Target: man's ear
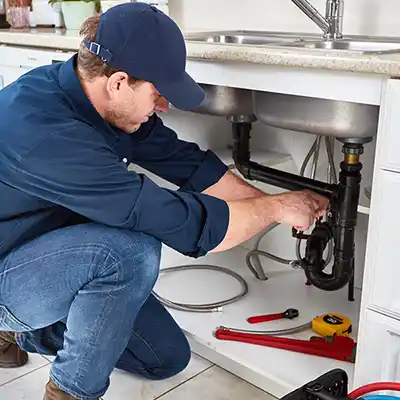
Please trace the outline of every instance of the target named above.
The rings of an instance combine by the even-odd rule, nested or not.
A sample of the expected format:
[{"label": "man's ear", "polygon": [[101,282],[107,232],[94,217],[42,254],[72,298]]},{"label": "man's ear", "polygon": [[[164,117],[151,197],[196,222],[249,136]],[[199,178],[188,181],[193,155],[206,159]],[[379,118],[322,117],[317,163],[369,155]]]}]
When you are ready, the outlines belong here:
[{"label": "man's ear", "polygon": [[118,94],[121,89],[123,85],[128,85],[129,83],[128,76],[126,73],[122,72],[116,72],[109,77],[107,81],[107,90],[111,97],[112,97]]}]

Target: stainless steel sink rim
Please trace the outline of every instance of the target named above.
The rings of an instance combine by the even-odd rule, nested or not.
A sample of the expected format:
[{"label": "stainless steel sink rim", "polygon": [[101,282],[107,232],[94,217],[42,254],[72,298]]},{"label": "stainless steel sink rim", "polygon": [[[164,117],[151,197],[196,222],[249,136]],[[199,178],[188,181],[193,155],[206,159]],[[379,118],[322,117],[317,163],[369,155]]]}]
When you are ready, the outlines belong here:
[{"label": "stainless steel sink rim", "polygon": [[232,35],[227,34],[223,35],[217,35],[197,36],[193,36],[186,40],[198,42],[213,43],[222,44],[261,45],[267,45],[271,43],[296,42],[303,39],[292,37],[282,37],[270,35],[271,36],[263,35],[265,36],[247,35]]},{"label": "stainless steel sink rim", "polygon": [[[217,31],[213,32],[203,32],[186,34],[185,40],[204,43],[212,43],[244,45],[261,45],[266,47],[301,48],[324,51],[328,51],[339,52],[344,51],[353,53],[374,55],[400,53],[400,38],[357,36],[350,36],[335,40],[327,40],[316,35],[312,34],[291,33],[277,32],[243,31]],[[365,48],[361,47],[365,43]],[[370,49],[374,46],[376,49]]]},{"label": "stainless steel sink rim", "polygon": [[[311,41],[307,40],[300,43],[279,43],[279,46],[286,47],[305,48],[315,50],[344,51],[363,54],[381,54],[400,53],[400,43],[382,42],[378,41],[348,40],[342,40],[328,41],[324,40],[316,41]],[[383,49],[379,49],[380,46]]]}]

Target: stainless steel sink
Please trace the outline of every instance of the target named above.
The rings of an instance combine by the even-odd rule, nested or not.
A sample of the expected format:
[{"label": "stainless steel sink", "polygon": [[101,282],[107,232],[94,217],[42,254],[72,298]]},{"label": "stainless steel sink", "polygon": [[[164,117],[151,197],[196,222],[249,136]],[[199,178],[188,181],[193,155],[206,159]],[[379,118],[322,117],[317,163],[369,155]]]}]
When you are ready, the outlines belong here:
[{"label": "stainless steel sink", "polygon": [[356,142],[364,142],[377,134],[379,106],[352,103],[348,102],[313,98],[267,92],[255,91],[253,94],[254,111],[258,120],[267,125],[279,128],[319,135],[335,137],[340,140],[346,140]]},{"label": "stainless steel sink", "polygon": [[202,114],[225,117],[232,122],[253,122],[257,120],[266,125],[299,132],[334,137],[348,142],[361,143],[367,142],[377,134],[379,110],[378,106],[291,95],[258,91],[204,84],[199,84],[205,90],[205,99],[200,106],[190,111]]},{"label": "stainless steel sink", "polygon": [[253,108],[252,91],[244,89],[221,86],[205,84],[200,84],[205,93],[205,98],[201,105],[191,111],[202,114],[226,117],[232,121],[242,121],[251,122],[255,120]]},{"label": "stainless steel sink", "polygon": [[287,42],[294,42],[303,40],[303,38],[316,39],[315,35],[306,35],[302,37],[295,33],[272,32],[250,31],[216,31],[214,32],[209,32],[191,33],[185,35],[185,40],[188,41],[212,43],[238,44],[249,45],[262,45]]},{"label": "stainless steel sink", "polygon": [[319,49],[341,51],[349,51],[364,54],[381,54],[400,53],[400,38],[381,37],[377,38],[364,36],[347,36],[342,39],[330,40],[325,40],[319,35],[314,34],[279,32],[245,31],[216,31],[214,32],[202,32],[186,34],[184,39],[187,41],[207,43],[237,44],[242,45],[256,45],[270,47],[281,46],[291,48]]},{"label": "stainless steel sink", "polygon": [[[206,94],[205,99],[199,107],[191,111],[198,113],[226,117],[232,121],[253,121],[257,119],[266,125],[306,133],[335,137],[340,140],[359,142],[369,141],[377,133],[379,106],[359,104],[347,102],[288,95],[212,85],[201,84]],[[372,38],[364,36],[348,36],[343,39],[333,41],[321,39],[321,35],[277,32],[241,31],[222,31],[186,34],[186,41],[251,45],[259,45],[270,47],[323,49],[338,51],[342,50],[368,54],[384,54],[396,52],[400,52],[400,38]]]},{"label": "stainless steel sink", "polygon": [[344,40],[324,41],[326,40],[314,41],[307,40],[302,42],[280,43],[280,46],[285,46],[289,47],[313,49],[336,50],[343,50],[365,54],[377,54],[400,53],[400,43],[392,42],[366,41],[354,40]]}]

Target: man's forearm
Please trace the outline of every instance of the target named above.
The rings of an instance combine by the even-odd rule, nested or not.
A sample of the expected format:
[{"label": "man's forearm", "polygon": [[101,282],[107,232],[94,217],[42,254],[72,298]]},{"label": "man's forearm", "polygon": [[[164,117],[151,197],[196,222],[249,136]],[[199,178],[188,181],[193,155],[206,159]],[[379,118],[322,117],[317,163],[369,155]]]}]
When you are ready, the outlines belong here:
[{"label": "man's forearm", "polygon": [[230,171],[227,171],[221,179],[216,183],[210,187],[206,189],[203,193],[226,201],[232,201],[253,198],[265,195],[262,191],[254,187],[239,177],[235,175]]},{"label": "man's forearm", "polygon": [[227,231],[225,236],[221,243],[210,252],[224,251],[242,243],[263,230],[271,224],[275,222],[282,223],[296,228],[296,229],[305,231],[312,225],[315,219],[324,215],[329,201],[324,197],[310,191],[302,191],[298,192],[289,192],[271,195],[265,194],[256,197],[239,200],[227,201],[229,209],[229,222]]},{"label": "man's forearm", "polygon": [[203,191],[203,193],[226,201],[229,209],[229,224],[224,238],[220,244],[210,252],[225,251],[242,243],[262,231],[274,222],[284,223],[299,230],[307,230],[317,217],[324,215],[329,200],[310,191],[290,192],[272,195],[262,192],[228,170],[221,179],[215,184]]},{"label": "man's forearm", "polygon": [[244,242],[263,230],[271,224],[279,219],[279,211],[278,203],[275,196],[264,195],[256,197],[239,200],[227,201],[229,209],[229,224],[227,232],[223,240],[215,249],[211,250],[211,253],[227,250]]}]

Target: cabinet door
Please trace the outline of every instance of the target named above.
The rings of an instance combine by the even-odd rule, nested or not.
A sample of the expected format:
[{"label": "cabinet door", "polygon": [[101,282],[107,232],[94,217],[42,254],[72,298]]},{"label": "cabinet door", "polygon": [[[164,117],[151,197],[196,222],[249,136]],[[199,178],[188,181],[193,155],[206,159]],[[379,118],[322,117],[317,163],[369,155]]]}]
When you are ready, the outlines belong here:
[{"label": "cabinet door", "polygon": [[367,306],[373,306],[396,317],[400,318],[400,296],[399,292],[400,272],[399,262],[400,258],[400,245],[399,238],[400,214],[399,210],[400,198],[400,173],[388,171],[378,170],[376,173],[373,196],[371,204],[371,211],[367,249],[366,268],[366,283],[366,292]]},{"label": "cabinet door", "polygon": [[400,172],[400,160],[398,152],[400,144],[400,135],[398,134],[400,126],[400,121],[397,104],[400,102],[400,81],[397,79],[392,79],[388,81],[385,90],[385,94],[384,101],[381,107],[381,109],[378,135],[381,136],[380,143],[381,141],[381,166],[386,169]]},{"label": "cabinet door", "polygon": [[365,315],[361,322],[359,333],[354,382],[354,387],[359,387],[363,385],[380,381],[400,381],[400,321],[367,309]]}]

